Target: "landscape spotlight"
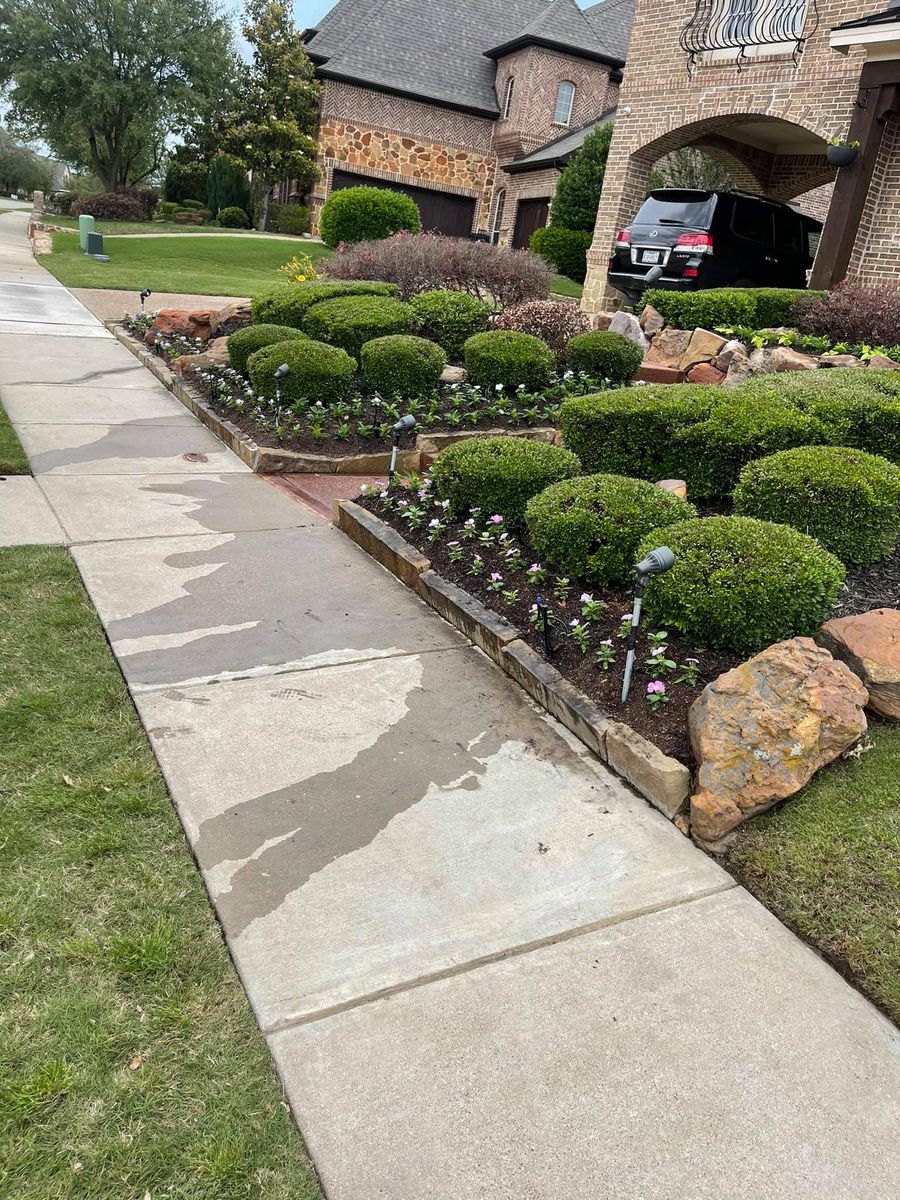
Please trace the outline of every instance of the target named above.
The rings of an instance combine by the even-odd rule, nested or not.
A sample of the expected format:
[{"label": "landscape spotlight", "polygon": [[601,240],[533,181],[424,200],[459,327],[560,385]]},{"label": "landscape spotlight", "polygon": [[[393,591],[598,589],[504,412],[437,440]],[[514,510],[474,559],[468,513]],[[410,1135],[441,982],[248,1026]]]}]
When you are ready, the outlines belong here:
[{"label": "landscape spotlight", "polygon": [[152,294],[151,289],[144,289],[139,294],[141,310],[142,315],[144,311],[145,302]]},{"label": "landscape spotlight", "polygon": [[416,428],[417,421],[410,413],[399,419],[392,427],[392,449],[388,475],[388,487],[391,484],[395,470],[400,440],[403,434]]},{"label": "landscape spotlight", "polygon": [[627,652],[621,697],[621,702],[625,704],[629,693],[634,660],[636,636],[640,624],[643,596],[648,579],[651,575],[664,573],[671,569],[675,561],[674,552],[666,545],[653,550],[635,566],[634,601],[630,628],[626,644]]},{"label": "landscape spotlight", "polygon": [[282,363],[275,371],[273,377],[275,382],[276,398],[276,405],[280,408],[281,402],[280,385],[280,381],[290,374],[290,366],[286,363]]}]

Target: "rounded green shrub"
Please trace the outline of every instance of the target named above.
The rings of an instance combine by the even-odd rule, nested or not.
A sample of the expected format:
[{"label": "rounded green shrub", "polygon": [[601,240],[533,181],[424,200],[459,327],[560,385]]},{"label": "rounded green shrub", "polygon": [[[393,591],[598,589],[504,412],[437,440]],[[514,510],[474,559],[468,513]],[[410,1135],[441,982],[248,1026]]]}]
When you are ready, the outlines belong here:
[{"label": "rounded green shrub", "polygon": [[471,438],[454,444],[440,453],[430,469],[435,488],[441,497],[450,501],[451,511],[457,516],[477,507],[484,516],[503,515],[511,527],[521,526],[528,500],[550,485],[579,474],[580,465],[575,454],[548,443],[510,436]]},{"label": "rounded green shrub", "polygon": [[463,292],[442,289],[418,293],[410,298],[409,303],[416,319],[418,332],[443,348],[450,359],[457,360],[462,357],[463,345],[468,338],[487,329],[491,306],[486,302]]},{"label": "rounded green shrub", "polygon": [[363,345],[370,340],[394,334],[410,333],[415,323],[410,306],[394,298],[377,296],[346,296],[322,301],[308,309],[302,327],[313,338],[338,346],[358,358]]},{"label": "rounded green shrub", "polygon": [[861,567],[890,554],[900,537],[900,469],[882,457],[851,448],[828,446],[807,446],[783,451],[749,463],[742,469],[734,495],[735,513],[790,525],[818,539],[825,547],[847,564]]},{"label": "rounded green shrub", "polygon": [[427,339],[410,335],[396,334],[370,340],[362,346],[360,358],[362,378],[366,387],[383,395],[420,396],[435,392],[439,385],[442,372],[446,364],[446,355],[439,345]]},{"label": "rounded green shrub", "polygon": [[743,516],[720,516],[688,520],[648,534],[635,551],[638,559],[663,543],[675,553],[675,564],[669,572],[651,578],[644,598],[648,617],[656,626],[678,631],[696,645],[727,648],[746,653],[755,652],[774,642],[795,636],[811,636],[828,616],[845,577],[843,564],[817,541],[792,527]]},{"label": "rounded green shrub", "polygon": [[564,444],[578,456],[586,471],[625,475],[652,481],[681,476],[683,461],[673,442],[676,431],[706,419],[713,406],[715,388],[692,384],[624,388],[570,400],[562,404],[560,420]]},{"label": "rounded green shrub", "polygon": [[682,466],[681,477],[687,481],[689,494],[698,498],[715,498],[729,496],[736,485],[739,473],[747,462],[784,449],[821,441],[821,430],[817,421],[798,409],[774,397],[748,401],[742,396],[733,393],[715,405],[706,420],[675,432],[674,443]]},{"label": "rounded green shrub", "polygon": [[499,386],[514,389],[522,385],[529,391],[539,390],[549,384],[555,365],[555,357],[547,344],[533,335],[513,331],[495,330],[474,335],[465,342],[463,352],[469,383],[491,390]]},{"label": "rounded green shrub", "polygon": [[719,326],[747,326],[756,327],[756,302],[751,289],[721,288],[684,292],[673,291],[662,289],[648,289],[643,295],[643,303],[651,306],[659,312],[667,324],[683,330],[692,330],[697,327],[712,330]]},{"label": "rounded green shrub", "polygon": [[292,338],[302,338],[306,337],[299,330],[286,326],[271,324],[258,324],[243,328],[230,335],[227,340],[227,347],[231,366],[246,374],[248,361],[251,355],[264,347],[284,342]]},{"label": "rounded green shrub", "polygon": [[649,532],[697,516],[694,507],[674,494],[646,481],[610,474],[597,474],[568,479],[552,485],[529,501],[526,510],[526,522],[531,543],[540,560],[549,562],[565,575],[586,577],[602,585],[611,586],[623,583],[630,577],[639,543]]},{"label": "rounded green shrub", "polygon": [[397,287],[390,283],[316,280],[304,283],[283,286],[254,298],[251,303],[252,318],[255,323],[272,323],[301,328],[309,308],[327,299],[352,295],[374,295],[392,297],[397,294]]},{"label": "rounded green shrub", "polygon": [[566,355],[569,366],[576,371],[582,371],[598,379],[607,379],[614,387],[631,383],[635,377],[643,359],[643,353],[635,343],[619,334],[599,330],[576,335],[567,343]]},{"label": "rounded green shrub", "polygon": [[280,394],[283,403],[299,409],[319,400],[325,406],[346,399],[353,384],[357,362],[342,349],[303,337],[294,336],[289,340],[264,347],[251,355],[248,362],[249,377],[256,394],[272,399],[276,396],[274,373],[281,364],[288,364],[289,372],[280,382]]},{"label": "rounded green shrub", "polygon": [[529,246],[530,250],[546,260],[560,274],[583,284],[587,272],[586,256],[591,244],[593,235],[592,231],[576,230],[551,225],[535,231],[530,240]]},{"label": "rounded green shrub", "polygon": [[227,228],[236,228],[245,229],[249,227],[249,218],[245,210],[235,206],[230,206],[222,209],[218,212],[217,219],[220,226]]},{"label": "rounded green shrub", "polygon": [[420,213],[413,200],[404,194],[385,188],[359,186],[334,191],[324,205],[320,219],[320,235],[328,246],[334,248],[340,243],[349,243],[386,238],[401,231],[416,233],[421,229]]}]

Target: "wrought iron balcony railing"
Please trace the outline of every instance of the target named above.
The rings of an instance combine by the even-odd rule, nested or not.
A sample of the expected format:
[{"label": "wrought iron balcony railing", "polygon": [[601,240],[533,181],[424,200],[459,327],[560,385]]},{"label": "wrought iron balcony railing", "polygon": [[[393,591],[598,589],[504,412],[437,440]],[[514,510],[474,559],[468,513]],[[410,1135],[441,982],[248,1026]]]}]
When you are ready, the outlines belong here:
[{"label": "wrought iron balcony railing", "polygon": [[788,48],[797,64],[805,44],[818,27],[819,19],[816,0],[696,0],[695,11],[680,33],[680,45],[689,55],[689,70],[693,69],[700,53],[733,50],[739,68],[749,59],[748,48],[759,47]]}]

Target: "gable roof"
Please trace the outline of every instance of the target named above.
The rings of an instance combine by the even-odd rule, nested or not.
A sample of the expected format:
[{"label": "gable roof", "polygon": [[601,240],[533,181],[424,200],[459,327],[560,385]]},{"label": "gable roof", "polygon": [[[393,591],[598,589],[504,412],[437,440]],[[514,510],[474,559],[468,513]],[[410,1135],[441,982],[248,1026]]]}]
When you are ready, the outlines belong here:
[{"label": "gable roof", "polygon": [[[565,52],[579,53],[620,66],[623,60],[620,7],[633,12],[633,0],[604,0],[582,12],[573,0],[457,0],[451,4],[444,0],[339,0],[314,30],[307,30],[307,50],[321,77],[338,79],[490,117],[500,115],[495,86],[496,66],[485,53],[523,36],[530,25],[553,35],[544,41]],[[608,18],[594,11],[603,8],[612,18],[609,37],[603,34]],[[528,36],[531,41],[540,35],[532,32]]]},{"label": "gable roof", "polygon": [[[549,0],[537,15],[510,39],[498,46],[485,51],[488,56],[495,59],[525,45],[534,44],[561,50],[581,56],[606,60],[611,57],[596,35],[594,28],[574,0]],[[623,65],[617,59],[614,65]]]},{"label": "gable roof", "polygon": [[567,164],[574,153],[582,147],[587,136],[596,128],[615,120],[617,108],[611,108],[576,130],[572,130],[547,142],[529,153],[522,155],[503,165],[502,170],[511,174],[516,174],[556,166],[560,169]]}]

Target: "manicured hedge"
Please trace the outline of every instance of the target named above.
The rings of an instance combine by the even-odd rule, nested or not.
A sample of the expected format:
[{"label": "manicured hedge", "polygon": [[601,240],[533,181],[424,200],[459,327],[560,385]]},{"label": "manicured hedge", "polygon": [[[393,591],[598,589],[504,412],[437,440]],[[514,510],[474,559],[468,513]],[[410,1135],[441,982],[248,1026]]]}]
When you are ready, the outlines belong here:
[{"label": "manicured hedge", "polygon": [[252,299],[251,310],[254,323],[272,323],[301,328],[307,311],[310,307],[327,299],[351,295],[374,295],[391,297],[397,295],[396,285],[381,282],[335,281],[319,280],[303,283],[286,285]]},{"label": "manicured hedge", "polygon": [[422,228],[418,207],[408,195],[385,188],[358,186],[334,191],[324,205],[320,219],[320,234],[324,242],[332,248],[342,243],[353,243],[373,239],[383,239],[401,231],[416,233]]},{"label": "manicured hedge", "polygon": [[441,497],[450,501],[452,513],[459,516],[476,507],[485,518],[499,513],[511,527],[522,526],[527,501],[550,485],[579,474],[580,464],[575,455],[555,445],[524,438],[503,436],[491,438],[470,438],[452,445],[438,455],[431,469],[434,486]]},{"label": "manicured hedge", "polygon": [[644,598],[648,618],[655,626],[675,630],[699,646],[723,647],[750,654],[774,642],[798,635],[811,636],[828,616],[845,577],[844,566],[816,540],[788,526],[741,516],[718,516],[686,521],[649,534],[636,549],[639,558],[663,542],[675,552],[675,564],[669,572],[651,578]]},{"label": "manicured hedge", "polygon": [[566,348],[566,355],[569,366],[576,371],[583,371],[597,379],[607,379],[614,387],[632,383],[643,360],[643,352],[635,343],[619,334],[600,330],[577,335],[570,340]]},{"label": "manicured hedge", "polygon": [[562,405],[560,423],[565,446],[577,455],[586,471],[625,475],[653,481],[664,478],[682,477],[683,457],[673,441],[678,430],[705,420],[713,406],[717,390],[702,385],[684,384],[623,388],[567,401]]},{"label": "manicured hedge", "polygon": [[249,357],[263,347],[284,342],[292,338],[305,338],[299,330],[286,326],[265,323],[254,325],[238,330],[227,338],[227,347],[231,366],[245,374]]},{"label": "manicured hedge", "polygon": [[235,206],[220,209],[217,215],[216,219],[219,225],[225,228],[234,228],[245,229],[249,227],[249,218],[245,210]]},{"label": "manicured hedge", "polygon": [[783,451],[747,464],[742,470],[734,495],[735,513],[788,524],[816,538],[847,565],[864,566],[890,554],[900,537],[900,469],[883,457],[844,447],[808,446]]},{"label": "manicured hedge", "polygon": [[390,297],[365,295],[339,297],[323,301],[308,308],[303,324],[303,330],[315,339],[338,346],[358,359],[363,345],[370,340],[394,334],[409,334],[415,326],[415,318],[408,304]]},{"label": "manicured hedge", "polygon": [[463,292],[441,289],[418,293],[410,298],[409,303],[416,319],[418,331],[422,337],[429,339],[443,348],[452,360],[461,360],[464,342],[470,337],[487,329],[491,306],[486,302]]},{"label": "manicured hedge", "polygon": [[535,231],[530,240],[529,249],[543,258],[560,274],[581,283],[585,280],[587,268],[586,256],[591,244],[593,235],[591,231],[573,230],[558,226],[548,226]]},{"label": "manicured hedge", "polygon": [[367,341],[362,347],[360,361],[363,382],[369,388],[385,396],[396,395],[404,397],[427,395],[437,390],[446,361],[446,354],[437,344],[424,338],[408,335],[391,335]]},{"label": "manicured hedge", "polygon": [[462,347],[469,382],[487,389],[502,387],[514,389],[522,385],[529,391],[539,390],[549,384],[555,364],[555,358],[548,345],[540,339],[530,334],[501,330],[492,330],[469,338]]},{"label": "manicured hedge", "polygon": [[552,485],[529,501],[526,510],[526,522],[531,543],[541,561],[549,562],[565,575],[586,577],[602,585],[612,586],[626,582],[631,576],[639,543],[649,532],[697,516],[692,505],[650,482],[609,474],[597,474],[568,479]]},{"label": "manicured hedge", "polygon": [[742,325],[763,328],[794,325],[794,305],[813,301],[824,294],[800,289],[776,288],[720,288],[681,293],[660,289],[648,289],[643,300],[658,310],[668,324],[684,329]]},{"label": "manicured hedge", "polygon": [[306,338],[296,336],[287,341],[264,347],[250,356],[247,369],[256,394],[272,399],[276,394],[274,371],[285,362],[290,368],[288,375],[280,381],[280,395],[283,403],[299,409],[320,400],[325,405],[346,399],[353,385],[357,362],[342,349]]}]

